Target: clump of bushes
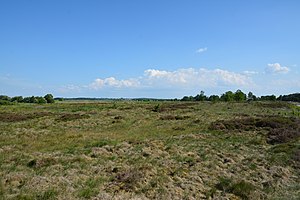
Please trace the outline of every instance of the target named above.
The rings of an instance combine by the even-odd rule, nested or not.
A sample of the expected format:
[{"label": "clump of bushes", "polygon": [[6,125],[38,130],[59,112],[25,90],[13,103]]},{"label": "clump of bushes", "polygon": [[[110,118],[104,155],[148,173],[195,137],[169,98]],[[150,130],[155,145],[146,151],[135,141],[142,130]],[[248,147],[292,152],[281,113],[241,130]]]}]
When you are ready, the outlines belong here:
[{"label": "clump of bushes", "polygon": [[23,97],[21,96],[10,97],[5,95],[0,95],[0,105],[11,105],[15,103],[34,103],[39,104],[54,103],[55,101],[52,94],[46,94],[44,97],[40,96]]}]

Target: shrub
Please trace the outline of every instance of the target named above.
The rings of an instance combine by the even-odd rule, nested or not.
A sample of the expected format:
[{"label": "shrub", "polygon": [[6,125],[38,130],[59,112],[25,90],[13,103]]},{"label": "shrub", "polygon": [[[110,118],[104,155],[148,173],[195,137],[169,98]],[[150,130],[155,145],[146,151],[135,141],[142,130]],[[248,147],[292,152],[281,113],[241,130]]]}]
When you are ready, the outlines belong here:
[{"label": "shrub", "polygon": [[43,97],[36,97],[38,105],[39,104],[43,104],[47,103],[46,99]]},{"label": "shrub", "polygon": [[47,94],[43,97],[46,99],[47,103],[54,103],[54,99],[52,94]]},{"label": "shrub", "polygon": [[154,112],[158,112],[162,109],[160,109],[160,104],[157,104],[157,106],[156,104],[152,110]]},{"label": "shrub", "polygon": [[0,100],[0,105],[12,105],[13,103],[9,101],[5,100]]}]

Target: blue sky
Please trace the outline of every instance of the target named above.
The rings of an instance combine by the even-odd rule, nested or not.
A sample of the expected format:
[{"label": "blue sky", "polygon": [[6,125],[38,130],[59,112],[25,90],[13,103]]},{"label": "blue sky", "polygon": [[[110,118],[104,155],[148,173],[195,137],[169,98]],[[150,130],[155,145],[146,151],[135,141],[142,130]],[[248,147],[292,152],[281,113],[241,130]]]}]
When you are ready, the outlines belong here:
[{"label": "blue sky", "polygon": [[300,92],[300,36],[300,0],[275,0],[246,1],[230,0],[226,1],[216,0],[207,1],[193,0],[184,1],[174,0],[130,0],[126,1],[118,0],[47,0],[43,1],[33,0],[0,0],[0,93],[12,96],[21,95],[25,96],[52,93],[56,96],[71,97],[137,97],[180,98],[185,95],[194,95],[203,90],[208,94],[221,94],[228,90],[241,89],[245,92],[251,91],[258,95],[273,94],[277,95],[289,93]]}]

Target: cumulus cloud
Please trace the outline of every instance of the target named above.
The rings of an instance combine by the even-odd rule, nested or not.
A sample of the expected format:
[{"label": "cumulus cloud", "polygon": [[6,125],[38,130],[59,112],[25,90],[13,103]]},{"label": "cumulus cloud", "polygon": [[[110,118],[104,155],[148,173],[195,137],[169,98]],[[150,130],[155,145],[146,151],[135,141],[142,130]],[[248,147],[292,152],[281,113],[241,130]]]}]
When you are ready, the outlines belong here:
[{"label": "cumulus cloud", "polygon": [[132,91],[131,89],[142,91],[156,90],[179,91],[191,91],[195,89],[204,88],[211,88],[242,87],[253,86],[254,84],[252,81],[251,77],[243,73],[238,73],[226,70],[220,69],[214,69],[212,70],[204,68],[183,68],[175,70],[169,70],[149,69],[145,70],[143,75],[139,76],[138,78],[122,79],[118,79],[114,77],[98,78],[91,82],[90,84],[78,86],[74,85],[69,85],[62,87],[60,92],[65,93],[69,92],[72,93],[76,92],[80,93],[84,93],[90,91],[99,91],[112,92],[117,89],[119,91],[123,90],[128,92]]},{"label": "cumulus cloud", "polygon": [[266,68],[266,72],[269,73],[285,73],[289,72],[290,69],[288,67],[282,66],[278,63],[274,63],[272,64],[268,64],[268,66]]},{"label": "cumulus cloud", "polygon": [[150,69],[146,70],[144,74],[148,83],[151,84],[162,84],[162,83],[166,84],[186,86],[191,86],[195,85],[202,86],[206,86],[229,85],[235,85],[242,86],[251,84],[251,79],[247,76],[243,74],[232,72],[225,70],[220,69],[210,70],[202,68],[198,69],[192,68],[184,68],[186,69],[181,69],[174,71],[166,71],[162,70]]},{"label": "cumulus cloud", "polygon": [[91,89],[95,89],[96,90],[100,89],[104,87],[112,87],[116,88],[129,87],[136,87],[140,84],[138,80],[135,79],[119,80],[113,77],[109,77],[109,78],[102,79],[98,78],[93,81],[88,87]]},{"label": "cumulus cloud", "polygon": [[196,53],[202,53],[208,50],[208,48],[206,47],[204,48],[200,48],[196,50]]},{"label": "cumulus cloud", "polygon": [[254,75],[259,73],[255,71],[250,71],[246,70],[245,72],[244,70],[242,74],[249,76]]}]

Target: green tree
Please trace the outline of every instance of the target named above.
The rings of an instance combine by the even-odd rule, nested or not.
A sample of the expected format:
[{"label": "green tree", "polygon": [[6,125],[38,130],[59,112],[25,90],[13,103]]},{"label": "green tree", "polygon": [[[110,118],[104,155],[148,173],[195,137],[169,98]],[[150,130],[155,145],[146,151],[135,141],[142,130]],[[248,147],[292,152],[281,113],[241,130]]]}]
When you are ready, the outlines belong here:
[{"label": "green tree", "polygon": [[11,98],[5,95],[0,95],[0,100],[9,101],[10,101]]},{"label": "green tree", "polygon": [[207,96],[206,98],[204,91],[201,91],[200,94],[197,95],[193,98],[197,101],[203,101],[207,100]]},{"label": "green tree", "polygon": [[47,103],[46,99],[43,97],[36,97],[37,103],[39,104],[43,104]]},{"label": "green tree", "polygon": [[234,100],[234,96],[235,96],[233,92],[231,91],[227,91],[226,93],[222,94],[221,99],[223,101],[229,102]]},{"label": "green tree", "polygon": [[260,99],[262,101],[276,101],[276,96],[274,95],[267,95],[265,96],[261,96]]},{"label": "green tree", "polygon": [[247,100],[246,99],[246,94],[241,91],[242,90],[237,90],[234,95],[234,100],[239,102]]},{"label": "green tree", "polygon": [[30,96],[29,103],[38,103],[38,101],[36,97],[32,96],[31,98]]},{"label": "green tree", "polygon": [[220,100],[220,97],[217,95],[211,95],[208,99],[209,101],[216,102]]},{"label": "green tree", "polygon": [[52,94],[47,94],[43,97],[46,99],[47,103],[54,103],[54,99]]},{"label": "green tree", "polygon": [[12,98],[11,97],[11,102],[19,102],[17,103],[23,102],[23,97],[21,96],[16,96]]}]

